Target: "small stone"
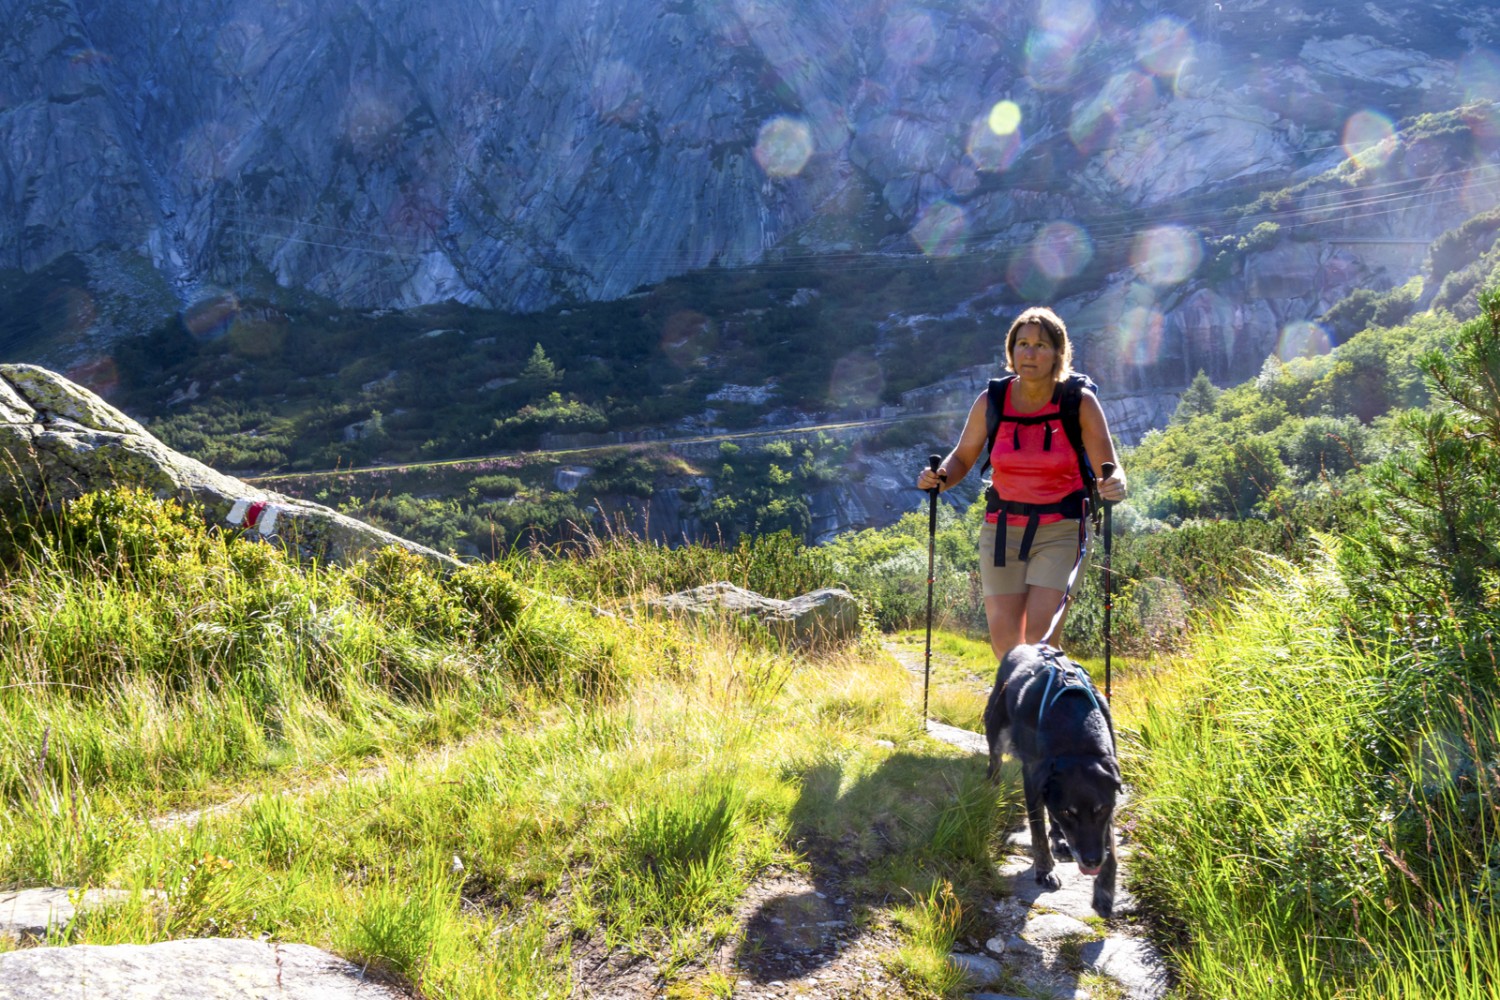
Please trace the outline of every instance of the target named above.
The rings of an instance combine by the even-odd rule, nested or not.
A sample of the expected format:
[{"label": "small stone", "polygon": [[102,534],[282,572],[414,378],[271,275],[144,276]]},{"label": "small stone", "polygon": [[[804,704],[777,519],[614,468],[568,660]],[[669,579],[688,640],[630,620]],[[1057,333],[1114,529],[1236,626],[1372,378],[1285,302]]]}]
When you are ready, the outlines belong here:
[{"label": "small stone", "polygon": [[1039,944],[1054,942],[1068,938],[1082,936],[1092,937],[1096,934],[1089,925],[1077,919],[1061,914],[1042,914],[1029,919],[1021,935],[1027,940]]},{"label": "small stone", "polygon": [[996,955],[1003,955],[1006,951],[1006,944],[1003,938],[997,935],[989,939],[985,944],[986,950]]},{"label": "small stone", "polygon": [[1003,975],[1003,968],[999,962],[986,956],[955,952],[950,954],[950,960],[967,973],[977,982],[984,983],[995,981]]},{"label": "small stone", "polygon": [[879,739],[874,742],[877,746],[888,749],[894,749],[895,746],[894,742],[883,739]]}]

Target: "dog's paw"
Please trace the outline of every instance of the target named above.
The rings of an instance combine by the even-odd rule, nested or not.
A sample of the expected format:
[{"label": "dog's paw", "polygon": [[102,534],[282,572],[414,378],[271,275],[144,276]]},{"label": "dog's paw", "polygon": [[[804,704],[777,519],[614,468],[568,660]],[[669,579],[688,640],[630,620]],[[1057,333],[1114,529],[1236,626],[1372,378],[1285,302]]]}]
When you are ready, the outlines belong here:
[{"label": "dog's paw", "polygon": [[1097,887],[1093,895],[1092,906],[1095,912],[1102,918],[1108,919],[1112,916],[1114,904],[1114,894],[1112,890],[1104,891]]},{"label": "dog's paw", "polygon": [[1062,886],[1062,879],[1054,872],[1049,870],[1045,872],[1038,871],[1035,876],[1035,880],[1038,885],[1042,885],[1052,890],[1059,890]]}]

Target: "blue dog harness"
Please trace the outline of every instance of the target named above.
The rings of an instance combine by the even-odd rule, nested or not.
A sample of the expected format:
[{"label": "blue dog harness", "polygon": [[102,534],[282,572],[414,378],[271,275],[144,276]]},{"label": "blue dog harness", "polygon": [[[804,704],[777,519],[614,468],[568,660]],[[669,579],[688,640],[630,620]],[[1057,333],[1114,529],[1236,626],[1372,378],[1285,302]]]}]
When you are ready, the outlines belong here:
[{"label": "blue dog harness", "polygon": [[1097,711],[1103,712],[1094,685],[1084,667],[1063,657],[1061,651],[1049,645],[1043,645],[1038,648],[1048,665],[1046,682],[1039,711],[1037,724],[1040,729],[1047,710],[1061,698],[1071,692],[1077,692],[1086,696]]}]

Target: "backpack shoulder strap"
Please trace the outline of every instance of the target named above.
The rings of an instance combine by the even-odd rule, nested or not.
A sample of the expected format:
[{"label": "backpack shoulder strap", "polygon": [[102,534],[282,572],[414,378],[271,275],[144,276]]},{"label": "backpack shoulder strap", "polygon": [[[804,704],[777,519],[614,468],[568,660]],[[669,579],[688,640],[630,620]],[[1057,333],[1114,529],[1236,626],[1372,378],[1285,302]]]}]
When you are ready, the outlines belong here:
[{"label": "backpack shoulder strap", "polygon": [[988,469],[1003,408],[1007,387],[1017,376],[1013,373],[989,380],[987,389],[986,438],[982,459],[981,474]]},{"label": "backpack shoulder strap", "polygon": [[1074,373],[1064,380],[1060,386],[1059,415],[1064,431],[1078,458],[1080,473],[1086,491],[1092,494],[1096,478],[1082,439],[1080,412],[1082,395],[1085,389],[1098,393],[1098,387],[1089,377],[1080,373]]}]

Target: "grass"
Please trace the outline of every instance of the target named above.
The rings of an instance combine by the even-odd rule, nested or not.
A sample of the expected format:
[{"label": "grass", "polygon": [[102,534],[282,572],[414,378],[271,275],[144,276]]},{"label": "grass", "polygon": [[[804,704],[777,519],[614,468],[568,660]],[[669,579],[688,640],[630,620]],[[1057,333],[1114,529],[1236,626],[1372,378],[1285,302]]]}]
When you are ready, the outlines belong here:
[{"label": "grass", "polygon": [[1436,684],[1403,708],[1399,693],[1422,674],[1393,644],[1358,639],[1349,625],[1350,604],[1330,560],[1302,568],[1271,560],[1229,620],[1203,642],[1199,670],[1180,673],[1148,708],[1130,751],[1140,795],[1134,806],[1136,890],[1156,913],[1182,980],[1193,995],[1257,998],[1487,997],[1500,976],[1500,936],[1493,916],[1500,787],[1493,762],[1500,758],[1500,708],[1488,697],[1451,698]]},{"label": "grass", "polygon": [[[267,547],[203,533],[188,515],[136,493],[74,505],[59,521],[13,540],[0,582],[0,713],[0,885],[110,886],[133,892],[130,902],[86,912],[53,943],[149,942],[191,936],[238,936],[313,943],[412,984],[424,997],[566,997],[575,987],[580,952],[647,955],[676,995],[726,996],[732,982],[711,956],[738,933],[737,909],[755,878],[772,869],[802,870],[815,881],[848,869],[868,929],[886,927],[888,897],[928,898],[941,880],[944,904],[972,925],[995,888],[989,838],[1013,804],[982,781],[982,765],[919,736],[910,675],[893,665],[870,662],[861,646],[790,654],[729,626],[684,632],[655,619],[602,616],[517,585],[502,567],[443,578],[396,552],[349,567],[293,568]],[[933,938],[910,980],[936,996],[952,987]]]}]

